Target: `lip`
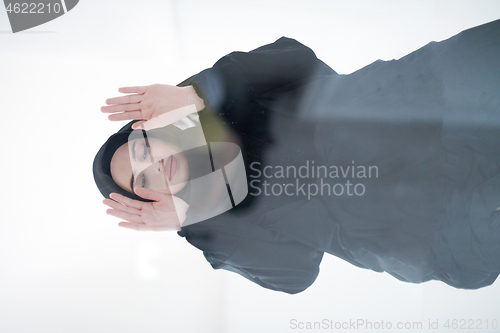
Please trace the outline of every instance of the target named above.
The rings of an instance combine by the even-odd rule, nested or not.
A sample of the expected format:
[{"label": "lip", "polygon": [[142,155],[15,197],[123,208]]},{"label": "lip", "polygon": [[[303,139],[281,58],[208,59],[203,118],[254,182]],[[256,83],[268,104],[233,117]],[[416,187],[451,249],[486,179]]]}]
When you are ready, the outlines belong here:
[{"label": "lip", "polygon": [[174,156],[172,155],[170,155],[167,159],[163,159],[162,162],[163,162],[164,170],[165,175],[168,179],[170,181],[172,180],[176,172],[177,166],[177,162]]}]

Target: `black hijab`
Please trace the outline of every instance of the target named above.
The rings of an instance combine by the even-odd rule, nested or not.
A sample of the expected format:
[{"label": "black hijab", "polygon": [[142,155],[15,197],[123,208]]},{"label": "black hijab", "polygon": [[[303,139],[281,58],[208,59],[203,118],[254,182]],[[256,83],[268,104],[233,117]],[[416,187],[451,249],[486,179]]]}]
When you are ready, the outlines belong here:
[{"label": "black hijab", "polygon": [[150,202],[150,200],[144,199],[134,194],[127,191],[119,186],[112,178],[110,167],[111,160],[116,150],[124,144],[128,142],[129,136],[133,131],[132,126],[136,121],[132,121],[123,127],[116,133],[109,137],[107,141],[105,142],[96,155],[93,164],[93,173],[95,182],[99,190],[104,197],[109,198],[110,193],[118,193],[135,200]]}]

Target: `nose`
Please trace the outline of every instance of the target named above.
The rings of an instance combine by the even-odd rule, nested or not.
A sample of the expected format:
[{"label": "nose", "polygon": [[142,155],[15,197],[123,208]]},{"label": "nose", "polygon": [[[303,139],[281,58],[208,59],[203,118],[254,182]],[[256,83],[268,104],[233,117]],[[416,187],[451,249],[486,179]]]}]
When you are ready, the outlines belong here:
[{"label": "nose", "polygon": [[162,160],[155,162],[155,164],[153,165],[155,173],[156,174],[161,174],[162,172]]}]

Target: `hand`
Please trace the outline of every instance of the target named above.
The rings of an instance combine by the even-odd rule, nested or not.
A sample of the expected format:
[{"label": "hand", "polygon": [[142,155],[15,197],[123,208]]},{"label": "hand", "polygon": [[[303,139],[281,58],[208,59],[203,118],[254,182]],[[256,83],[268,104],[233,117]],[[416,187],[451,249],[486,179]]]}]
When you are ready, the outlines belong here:
[{"label": "hand", "polygon": [[[110,121],[131,120],[149,120],[160,115],[173,110],[193,104],[195,104],[197,111],[203,110],[204,106],[203,100],[197,94],[192,86],[181,87],[159,84],[155,84],[147,86],[127,87],[119,88],[119,92],[124,93],[129,95],[107,99],[105,103],[109,105],[101,108],[102,113],[113,113],[107,117]],[[133,129],[138,128],[142,122],[134,123]]]},{"label": "hand", "polygon": [[177,197],[154,191],[149,189],[137,188],[135,193],[145,199],[153,200],[155,202],[144,202],[131,199],[119,194],[115,193],[110,194],[111,199],[104,199],[103,203],[112,208],[106,211],[107,214],[126,220],[119,223],[119,226],[139,231],[149,231],[180,230],[182,225],[186,218],[186,213],[189,205],[181,199]]}]

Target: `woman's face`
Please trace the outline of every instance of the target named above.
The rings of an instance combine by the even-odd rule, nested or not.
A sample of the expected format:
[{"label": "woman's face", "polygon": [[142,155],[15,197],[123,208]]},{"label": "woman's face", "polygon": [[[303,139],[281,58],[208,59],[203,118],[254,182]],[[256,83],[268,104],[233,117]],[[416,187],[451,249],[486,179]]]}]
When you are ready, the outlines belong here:
[{"label": "woman's face", "polygon": [[180,191],[185,186],[188,179],[189,173],[187,161],[185,155],[180,151],[178,147],[158,139],[149,138],[149,149],[146,145],[144,140],[135,140],[125,144],[116,150],[112,158],[110,166],[112,178],[120,187],[134,194],[134,188],[141,187],[172,195]]}]

